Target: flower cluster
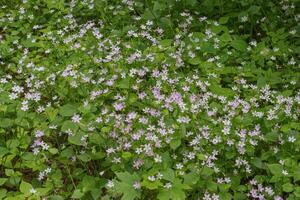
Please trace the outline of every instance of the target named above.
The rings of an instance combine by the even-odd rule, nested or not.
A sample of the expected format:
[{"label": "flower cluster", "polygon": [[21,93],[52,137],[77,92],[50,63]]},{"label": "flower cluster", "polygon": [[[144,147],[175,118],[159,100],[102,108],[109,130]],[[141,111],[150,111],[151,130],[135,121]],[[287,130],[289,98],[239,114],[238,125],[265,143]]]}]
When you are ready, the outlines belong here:
[{"label": "flower cluster", "polygon": [[[300,111],[298,26],[299,18],[293,0],[282,0],[277,6],[270,0],[253,5],[251,0],[213,3],[209,1],[144,1],[46,0],[40,1],[24,0],[16,4],[8,3],[0,7],[0,137],[4,139],[0,143],[0,187],[0,196],[7,199],[71,199],[182,199],[227,200],[232,199],[300,199],[300,156],[300,125],[299,121]],[[195,8],[207,8],[202,11]]]}]

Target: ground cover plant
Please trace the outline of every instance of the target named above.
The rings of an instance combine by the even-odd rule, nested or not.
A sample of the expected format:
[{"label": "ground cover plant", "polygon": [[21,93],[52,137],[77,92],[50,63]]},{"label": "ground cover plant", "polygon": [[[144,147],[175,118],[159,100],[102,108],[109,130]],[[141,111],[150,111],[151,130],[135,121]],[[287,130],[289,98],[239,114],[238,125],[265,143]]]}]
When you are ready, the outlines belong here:
[{"label": "ground cover plant", "polygon": [[53,200],[72,199],[95,200],[99,199],[146,200],[182,200],[186,199],[205,200],[235,200],[254,199],[295,200],[300,199],[300,128],[299,115],[300,111],[299,24],[299,0],[88,0],[1,0],[0,8],[0,199],[13,200]]}]

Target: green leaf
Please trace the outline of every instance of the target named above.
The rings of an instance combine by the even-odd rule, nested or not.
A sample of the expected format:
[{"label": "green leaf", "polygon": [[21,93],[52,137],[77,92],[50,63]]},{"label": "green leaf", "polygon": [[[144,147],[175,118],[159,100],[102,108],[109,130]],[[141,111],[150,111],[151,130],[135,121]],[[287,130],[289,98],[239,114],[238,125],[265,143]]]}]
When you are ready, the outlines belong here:
[{"label": "green leaf", "polygon": [[123,200],[134,200],[135,198],[139,198],[141,194],[140,193],[140,192],[134,189],[133,186],[123,182],[118,182],[117,181],[116,186],[117,191],[122,193],[123,194],[122,199]]},{"label": "green leaf", "polygon": [[51,189],[52,188],[38,188],[36,189],[38,193],[38,194],[43,196],[47,194]]},{"label": "green leaf", "polygon": [[161,200],[169,200],[170,198],[169,192],[165,190],[161,190],[157,196],[158,199]]},{"label": "green leaf", "polygon": [[163,39],[165,40],[161,40],[159,44],[163,47],[165,48],[171,46],[173,41],[174,40],[168,39]]},{"label": "green leaf", "polygon": [[253,165],[260,169],[264,168],[263,167],[263,163],[261,159],[259,158],[254,158],[251,162]]},{"label": "green leaf", "polygon": [[52,195],[54,196],[49,196],[49,200],[64,200],[64,198],[62,196],[58,195]]},{"label": "green leaf", "polygon": [[218,188],[218,186],[215,182],[211,181],[210,180],[207,184],[207,189],[212,192],[217,192]]},{"label": "green leaf", "polygon": [[247,46],[248,46],[246,42],[245,41],[240,39],[235,39],[237,40],[233,40],[231,43],[231,46],[236,49],[240,51],[245,52],[247,50]]},{"label": "green leaf", "polygon": [[72,104],[67,104],[63,106],[62,106],[59,111],[59,114],[63,116],[73,116],[77,111],[77,106]]},{"label": "green leaf", "polygon": [[211,84],[209,87],[210,90],[214,93],[218,95],[221,95],[227,97],[231,97],[235,95],[235,94],[231,89],[227,88],[223,88],[220,86],[216,84]]},{"label": "green leaf", "polygon": [[172,188],[168,190],[167,189],[160,191],[160,193],[158,195],[158,199],[161,200],[170,200],[168,199],[177,200],[185,200],[186,198],[185,192],[183,190],[179,189],[176,189]]},{"label": "green leaf", "polygon": [[198,159],[201,160],[205,160],[205,155],[200,153],[198,153],[197,156]]},{"label": "green leaf", "polygon": [[9,177],[14,175],[14,173],[15,173],[13,169],[5,169],[5,175]]},{"label": "green leaf", "polygon": [[274,132],[270,132],[272,133],[268,133],[265,135],[265,139],[268,141],[275,142],[278,140],[278,134]]},{"label": "green leaf", "polygon": [[53,155],[58,153],[58,149],[56,148],[50,148],[49,151],[52,155],[53,153]]},{"label": "green leaf", "polygon": [[299,168],[295,170],[293,174],[294,181],[299,181],[300,179],[300,169]]},{"label": "green leaf", "polygon": [[4,156],[9,153],[9,152],[10,151],[5,148],[0,146],[0,159]]},{"label": "green leaf", "polygon": [[129,96],[129,103],[131,104],[135,103],[138,99],[137,95],[133,93],[130,93]]},{"label": "green leaf", "polygon": [[130,79],[129,78],[125,78],[121,80],[117,85],[118,88],[125,89],[129,89],[130,87]]},{"label": "green leaf", "polygon": [[186,0],[186,4],[190,6],[195,6],[197,4],[197,0]]},{"label": "green leaf", "polygon": [[222,24],[226,24],[228,22],[229,18],[228,16],[223,16],[225,17],[221,17],[219,20],[219,23]]},{"label": "green leaf", "polygon": [[190,187],[188,185],[184,184],[183,185],[179,179],[174,179],[173,183],[172,184],[171,188],[167,189],[161,189],[158,195],[158,199],[165,200],[169,199],[176,200],[185,200],[186,198],[185,190],[190,189]]},{"label": "green leaf", "polygon": [[285,133],[286,133],[290,130],[291,130],[290,124],[286,124],[282,126],[280,130]]},{"label": "green leaf", "polygon": [[251,6],[248,10],[248,12],[254,15],[255,14],[259,14],[260,7],[258,6],[252,5],[254,6]]},{"label": "green leaf", "polygon": [[168,169],[162,172],[163,178],[163,179],[168,181],[173,182],[174,178],[175,180],[175,175],[173,170],[169,168]]},{"label": "green leaf", "polygon": [[295,189],[294,188],[293,184],[289,183],[285,183],[287,184],[282,185],[283,191],[286,192],[290,193],[291,192]]},{"label": "green leaf", "polygon": [[116,173],[116,177],[117,176],[119,180],[124,181],[128,181],[132,183],[133,183],[140,178],[139,177],[136,173],[131,174],[128,172],[118,172],[120,173]]},{"label": "green leaf", "polygon": [[81,161],[85,162],[89,162],[91,160],[91,156],[90,156],[86,153],[78,155],[78,157]]},{"label": "green leaf", "polygon": [[133,155],[129,152],[122,152],[122,158],[126,159],[124,160],[131,158],[132,156]]},{"label": "green leaf", "polygon": [[71,130],[74,134],[77,130],[78,128],[78,125],[73,122],[69,120],[66,121],[62,124],[61,131],[65,132],[69,130]]},{"label": "green leaf", "polygon": [[228,42],[232,40],[231,36],[227,33],[225,33],[221,35],[220,40],[224,42]]},{"label": "green leaf", "polygon": [[142,181],[142,186],[146,187],[148,189],[153,190],[158,188],[162,186],[162,183],[158,180],[157,180],[153,182],[148,180],[149,179],[144,178],[143,183]]},{"label": "green leaf", "polygon": [[89,140],[91,143],[100,145],[104,144],[105,141],[104,140],[99,133],[95,133],[91,135],[90,134]]},{"label": "green leaf", "polygon": [[0,127],[5,128],[11,127],[13,124],[13,120],[12,120],[8,118],[2,118],[4,119],[0,119]]},{"label": "green leaf", "polygon": [[19,188],[22,193],[27,195],[30,194],[30,190],[33,188],[31,184],[24,181],[22,181]]},{"label": "green leaf", "polygon": [[181,140],[179,139],[173,139],[170,143],[170,145],[171,149],[176,150],[181,144]]},{"label": "green leaf", "polygon": [[53,120],[54,120],[58,113],[58,109],[54,109],[54,108],[49,107],[47,108],[46,108],[45,112],[47,116],[47,117],[51,123]]},{"label": "green leaf", "polygon": [[91,194],[94,200],[98,200],[101,195],[101,189],[95,188],[91,190]]},{"label": "green leaf", "polygon": [[299,197],[300,199],[300,187],[295,187],[294,192],[293,194],[297,197]]},{"label": "green leaf", "polygon": [[141,194],[141,192],[133,187],[133,184],[140,179],[138,175],[136,173],[130,174],[127,172],[123,172],[121,173],[116,173],[117,176],[120,181],[116,182],[116,189],[117,191],[122,193],[122,200],[134,200],[135,198],[139,198]]},{"label": "green leaf", "polygon": [[46,1],[48,8],[52,9],[54,8],[59,10],[63,10],[64,8],[64,0],[48,0]]},{"label": "green leaf", "polygon": [[214,172],[214,170],[205,166],[204,166],[202,170],[201,175],[206,176],[206,177],[211,176]]},{"label": "green leaf", "polygon": [[273,174],[277,176],[282,175],[282,171],[283,169],[282,165],[278,164],[269,164],[267,165],[272,174]]},{"label": "green leaf", "polygon": [[259,76],[259,78],[257,80],[257,86],[260,88],[266,85],[267,84],[266,80],[263,76]]},{"label": "green leaf", "polygon": [[201,63],[201,59],[197,57],[189,59],[189,63],[192,65],[199,65]]},{"label": "green leaf", "polygon": [[225,200],[229,200],[233,199],[231,194],[230,193],[222,192],[220,194],[219,192],[220,199]]},{"label": "green leaf", "polygon": [[6,189],[0,189],[0,199],[4,199],[5,196],[6,198],[7,190]]},{"label": "green leaf", "polygon": [[184,184],[193,185],[197,183],[200,177],[199,176],[199,175],[193,172],[189,172],[191,173],[186,174],[183,176],[184,180]]},{"label": "green leaf", "polygon": [[83,132],[79,132],[75,134],[72,134],[74,135],[68,137],[68,142],[70,142],[72,144],[79,145],[83,145],[82,140],[81,140],[84,135],[84,134]]},{"label": "green leaf", "polygon": [[82,198],[84,195],[83,191],[82,193],[81,190],[77,189],[75,190],[74,191],[71,197],[71,198],[78,199]]},{"label": "green leaf", "polygon": [[0,186],[4,185],[4,183],[9,179],[5,178],[0,178]]}]

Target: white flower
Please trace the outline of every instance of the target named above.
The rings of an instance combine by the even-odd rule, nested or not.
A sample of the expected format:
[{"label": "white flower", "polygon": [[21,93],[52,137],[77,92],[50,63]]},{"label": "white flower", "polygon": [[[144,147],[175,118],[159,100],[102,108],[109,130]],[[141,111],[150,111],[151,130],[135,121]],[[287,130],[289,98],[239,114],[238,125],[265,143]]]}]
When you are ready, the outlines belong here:
[{"label": "white flower", "polygon": [[282,170],[282,174],[286,176],[288,175],[288,174],[287,170]]},{"label": "white flower", "polygon": [[172,184],[170,183],[166,183],[164,186],[164,188],[168,189],[172,187]]},{"label": "white flower", "polygon": [[162,160],[161,156],[158,155],[154,157],[154,161],[157,163],[161,163],[162,161]]},{"label": "white flower", "polygon": [[248,17],[246,16],[244,16],[241,18],[241,22],[244,22],[248,21]]},{"label": "white flower", "polygon": [[180,163],[179,163],[177,164],[176,165],[176,169],[182,169],[183,167],[184,166]]},{"label": "white flower", "polygon": [[105,185],[109,188],[113,188],[114,186],[114,184],[112,180],[109,180],[107,184]]},{"label": "white flower", "polygon": [[148,180],[151,181],[155,181],[156,180],[155,176],[148,176]]},{"label": "white flower", "polygon": [[33,194],[35,194],[37,192],[33,187],[31,190],[30,188],[30,193]]},{"label": "white flower", "polygon": [[294,141],[295,143],[296,139],[294,136],[289,136],[288,139],[288,141],[293,143]]},{"label": "white flower", "polygon": [[133,185],[134,189],[140,189],[141,187],[141,185],[139,181],[135,181]]},{"label": "white flower", "polygon": [[76,114],[74,114],[72,118],[72,121],[75,123],[79,123],[80,122],[82,118],[81,119],[80,115]]}]

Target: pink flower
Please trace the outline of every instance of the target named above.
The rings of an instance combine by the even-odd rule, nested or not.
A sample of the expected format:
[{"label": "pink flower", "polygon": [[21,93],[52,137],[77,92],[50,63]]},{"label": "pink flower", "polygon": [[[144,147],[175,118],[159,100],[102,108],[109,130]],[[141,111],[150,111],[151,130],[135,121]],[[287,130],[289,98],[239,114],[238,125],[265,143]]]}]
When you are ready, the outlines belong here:
[{"label": "pink flower", "polygon": [[120,111],[124,108],[125,104],[123,103],[116,103],[113,105],[116,111]]}]

